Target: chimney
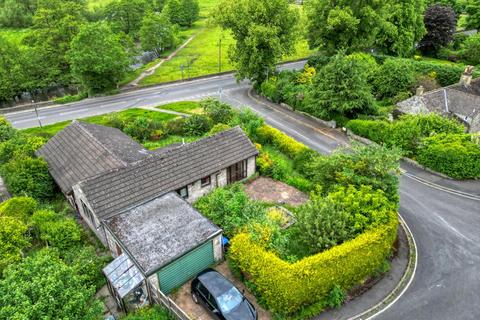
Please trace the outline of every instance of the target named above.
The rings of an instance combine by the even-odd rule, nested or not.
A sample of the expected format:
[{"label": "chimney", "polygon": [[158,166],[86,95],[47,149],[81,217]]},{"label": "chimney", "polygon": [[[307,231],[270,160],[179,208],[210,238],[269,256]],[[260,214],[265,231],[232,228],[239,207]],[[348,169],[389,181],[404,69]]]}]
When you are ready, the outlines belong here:
[{"label": "chimney", "polygon": [[460,84],[466,86],[464,87],[469,87],[471,84],[474,67],[472,66],[467,66],[465,69],[464,73],[462,75],[460,80]]},{"label": "chimney", "polygon": [[416,96],[423,96],[425,90],[423,86],[419,86],[416,90]]}]

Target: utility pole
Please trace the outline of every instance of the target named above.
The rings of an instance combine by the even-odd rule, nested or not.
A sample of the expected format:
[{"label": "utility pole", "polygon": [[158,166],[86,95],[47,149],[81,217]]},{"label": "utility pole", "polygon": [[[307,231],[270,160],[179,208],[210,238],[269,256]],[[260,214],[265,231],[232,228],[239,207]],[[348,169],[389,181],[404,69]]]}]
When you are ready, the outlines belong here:
[{"label": "utility pole", "polygon": [[34,104],[34,108],[36,115],[40,128],[42,128],[42,124],[38,113],[37,106],[34,100],[32,100],[32,104]]}]

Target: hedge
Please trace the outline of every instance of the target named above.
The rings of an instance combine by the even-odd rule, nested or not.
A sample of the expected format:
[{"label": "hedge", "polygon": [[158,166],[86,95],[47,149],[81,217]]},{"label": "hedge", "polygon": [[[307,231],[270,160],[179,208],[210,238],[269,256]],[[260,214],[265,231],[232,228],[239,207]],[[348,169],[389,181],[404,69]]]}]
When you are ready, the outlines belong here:
[{"label": "hedge", "polygon": [[258,138],[259,142],[263,144],[272,144],[289,157],[293,159],[307,149],[307,147],[294,139],[283,133],[279,130],[267,125],[263,125],[258,128],[256,133]]},{"label": "hedge", "polygon": [[391,212],[389,222],[366,231],[354,239],[315,255],[303,259],[292,264],[281,259],[274,253],[268,251],[258,243],[254,242],[248,233],[240,233],[231,240],[230,256],[232,262],[244,272],[271,311],[283,314],[291,314],[305,307],[322,301],[336,285],[346,290],[361,283],[376,272],[390,254],[397,232],[398,220],[396,212]]},{"label": "hedge", "polygon": [[471,135],[467,134],[458,134],[452,135],[440,134],[424,139],[418,151],[417,161],[421,164],[434,170],[445,174],[451,177],[459,179],[480,178],[480,146],[476,143],[472,141]]}]

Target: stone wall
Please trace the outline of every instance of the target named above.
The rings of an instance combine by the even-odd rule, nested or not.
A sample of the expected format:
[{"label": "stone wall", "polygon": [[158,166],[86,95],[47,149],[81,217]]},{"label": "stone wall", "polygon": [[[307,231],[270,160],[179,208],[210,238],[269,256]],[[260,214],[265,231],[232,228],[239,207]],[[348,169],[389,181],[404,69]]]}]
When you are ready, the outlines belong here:
[{"label": "stone wall", "polygon": [[[76,205],[77,205],[78,211],[84,220],[90,228],[105,246],[107,246],[107,243],[103,226],[98,219],[96,214],[92,209],[85,195],[80,188],[78,184],[73,187],[73,193]],[[84,211],[83,207],[82,202],[88,207],[93,214],[95,220],[92,222],[89,217]]]}]

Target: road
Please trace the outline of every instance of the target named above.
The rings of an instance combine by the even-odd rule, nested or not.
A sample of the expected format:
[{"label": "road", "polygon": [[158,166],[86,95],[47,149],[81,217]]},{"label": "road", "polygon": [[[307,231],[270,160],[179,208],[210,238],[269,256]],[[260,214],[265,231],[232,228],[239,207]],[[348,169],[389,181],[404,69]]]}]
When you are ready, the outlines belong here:
[{"label": "road", "polygon": [[[480,319],[480,198],[466,197],[453,191],[438,189],[408,175],[402,175],[400,183],[400,211],[413,233],[418,247],[418,264],[416,274],[411,285],[402,297],[386,311],[375,318],[380,319],[397,320],[404,319],[420,320],[427,319],[447,320],[458,319]],[[237,83],[230,74],[218,77],[183,83],[144,89],[112,96],[86,100],[66,106],[49,107],[39,111],[40,120],[45,124],[122,110],[136,106],[153,106],[174,101],[194,99],[210,96],[216,96],[238,107],[248,106],[264,117],[268,123],[322,153],[327,153],[347,143],[344,136],[337,131],[319,127],[314,121],[295,113],[269,107],[250,96],[248,82]],[[6,115],[16,128],[26,128],[39,125],[33,110]],[[286,66],[290,68],[301,67],[303,63],[297,63]],[[428,173],[422,173],[422,178],[428,178]]]}]

